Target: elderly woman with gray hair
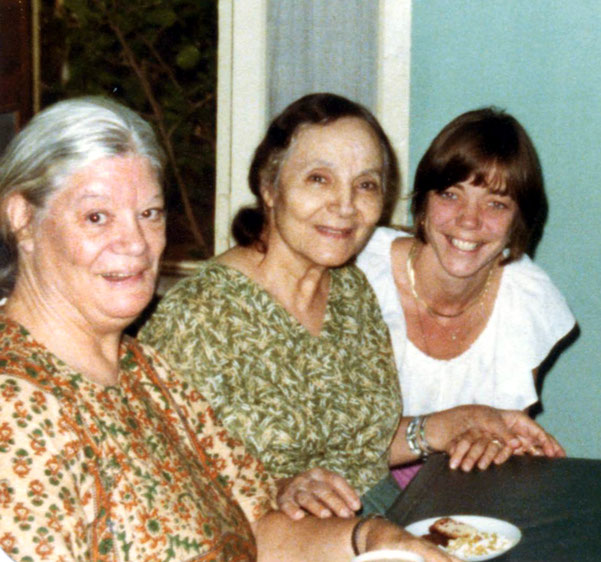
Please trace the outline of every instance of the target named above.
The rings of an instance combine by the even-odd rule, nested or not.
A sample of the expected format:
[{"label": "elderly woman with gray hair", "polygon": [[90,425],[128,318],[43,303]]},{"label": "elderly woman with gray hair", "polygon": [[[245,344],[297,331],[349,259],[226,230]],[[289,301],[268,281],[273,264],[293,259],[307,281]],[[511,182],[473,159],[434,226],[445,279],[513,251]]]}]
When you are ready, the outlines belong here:
[{"label": "elderly woman with gray hair", "polygon": [[350,560],[355,553],[386,547],[404,547],[436,562],[453,559],[385,520],[305,518],[296,522],[275,510],[275,483],[263,466],[220,426],[208,404],[191,385],[182,382],[153,350],[122,334],[124,328],[138,316],[153,296],[161,252],[165,243],[165,217],[161,183],[163,156],[149,125],[125,107],[100,97],[63,101],[43,111],[13,140],[0,162],[0,191],[2,267],[0,285],[5,299],[0,311],[0,547],[14,560],[110,561],[127,560]]}]

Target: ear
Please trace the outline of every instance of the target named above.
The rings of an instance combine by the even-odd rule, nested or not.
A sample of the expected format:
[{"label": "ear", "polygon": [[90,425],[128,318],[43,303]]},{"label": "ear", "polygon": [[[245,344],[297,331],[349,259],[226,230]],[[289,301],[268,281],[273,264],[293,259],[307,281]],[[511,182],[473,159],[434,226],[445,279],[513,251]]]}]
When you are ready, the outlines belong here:
[{"label": "ear", "polygon": [[32,243],[31,228],[30,228],[32,220],[34,214],[32,206],[21,193],[17,192],[10,195],[5,204],[5,215],[8,220],[11,233],[16,237],[19,247],[26,251],[31,251],[33,247]]},{"label": "ear", "polygon": [[264,204],[268,209],[273,209],[275,200],[275,189],[271,183],[262,182],[260,188],[261,197]]}]

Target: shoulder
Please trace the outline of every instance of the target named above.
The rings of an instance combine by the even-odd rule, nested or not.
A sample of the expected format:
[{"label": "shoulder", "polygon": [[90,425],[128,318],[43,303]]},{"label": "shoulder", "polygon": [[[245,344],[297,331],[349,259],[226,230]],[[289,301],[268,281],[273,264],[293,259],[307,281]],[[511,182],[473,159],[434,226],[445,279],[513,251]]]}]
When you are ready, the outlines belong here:
[{"label": "shoulder", "polygon": [[504,295],[513,302],[522,304],[527,309],[542,307],[556,307],[560,309],[569,309],[566,300],[545,271],[531,260],[528,256],[524,255],[520,259],[505,266],[502,283]]},{"label": "shoulder", "polygon": [[542,360],[553,345],[568,333],[575,326],[575,319],[566,300],[547,274],[526,255],[522,258],[505,266],[497,303],[502,324],[511,328],[507,332],[511,347],[518,349],[528,345],[536,355],[537,360]]},{"label": "shoulder", "polygon": [[0,314],[0,384],[3,388],[10,387],[12,391],[32,395],[39,393],[51,397],[55,401],[65,398],[76,399],[78,381],[82,376],[65,377],[60,371],[65,367],[58,358],[35,340],[24,327]]},{"label": "shoulder", "polygon": [[164,297],[161,299],[161,303],[167,302],[178,301],[183,298],[186,299],[192,297],[201,296],[203,292],[210,291],[218,291],[223,286],[227,285],[232,279],[232,269],[212,259],[201,262],[193,274],[179,281],[165,293]]},{"label": "shoulder", "polygon": [[334,294],[341,293],[347,298],[361,298],[363,297],[372,298],[373,292],[372,288],[364,272],[354,264],[347,264],[347,265],[337,268],[331,270],[332,280],[333,278],[332,290]]},{"label": "shoulder", "polygon": [[344,318],[348,322],[362,324],[367,331],[375,331],[379,334],[386,329],[376,293],[363,272],[353,264],[332,270],[333,280],[330,296],[330,307],[337,312],[338,318]]},{"label": "shoulder", "polygon": [[378,227],[374,232],[364,248],[357,258],[357,265],[364,270],[370,267],[374,261],[380,262],[383,259],[390,259],[391,244],[398,238],[406,238],[412,236],[404,231],[396,228],[386,227]]},{"label": "shoulder", "polygon": [[207,318],[219,315],[228,304],[231,296],[241,292],[241,274],[236,271],[213,260],[209,260],[200,264],[195,273],[175,284],[160,300],[154,312],[142,327],[139,333],[139,338],[156,346],[157,338],[165,336],[170,339],[174,335],[173,331],[186,330],[193,324],[201,323]]},{"label": "shoulder", "polygon": [[379,227],[374,233],[367,245],[357,258],[357,266],[363,270],[372,285],[378,293],[383,286],[388,285],[392,280],[392,252],[402,246],[402,252],[408,252],[411,236],[407,233],[401,230],[385,227]]}]

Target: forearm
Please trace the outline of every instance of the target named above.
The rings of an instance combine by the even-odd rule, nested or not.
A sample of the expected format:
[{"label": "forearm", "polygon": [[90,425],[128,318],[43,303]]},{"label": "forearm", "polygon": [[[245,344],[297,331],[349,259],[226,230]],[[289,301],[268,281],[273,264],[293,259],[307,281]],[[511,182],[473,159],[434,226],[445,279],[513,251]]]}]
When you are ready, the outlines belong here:
[{"label": "forearm", "polygon": [[320,519],[313,517],[306,517],[297,521],[292,521],[280,512],[271,512],[252,525],[258,545],[258,562],[279,562],[283,559],[287,562],[308,562],[312,561],[349,562],[354,557],[353,538],[358,553],[381,549],[401,549],[419,554],[430,562],[458,562],[435,546],[410,534],[399,526],[382,518],[364,520],[359,527],[360,518],[345,519],[337,518]]},{"label": "forearm", "polygon": [[[486,406],[470,405],[464,405],[428,414],[418,434],[418,441],[431,452],[450,452],[450,447],[458,437],[470,431],[475,431],[509,441],[513,436],[498,414],[498,410]],[[408,417],[402,419],[394,438],[391,450],[391,464],[403,464],[419,458],[420,455],[411,450],[407,437],[407,429],[413,418]]]},{"label": "forearm", "polygon": [[326,560],[334,562],[342,561],[347,562],[353,558],[353,552],[351,542],[352,531],[358,518],[347,519],[337,518],[319,519],[315,517],[306,517],[294,522],[281,512],[271,512],[253,525],[258,547],[258,562],[279,562],[283,560],[290,562],[306,562],[312,560]]}]

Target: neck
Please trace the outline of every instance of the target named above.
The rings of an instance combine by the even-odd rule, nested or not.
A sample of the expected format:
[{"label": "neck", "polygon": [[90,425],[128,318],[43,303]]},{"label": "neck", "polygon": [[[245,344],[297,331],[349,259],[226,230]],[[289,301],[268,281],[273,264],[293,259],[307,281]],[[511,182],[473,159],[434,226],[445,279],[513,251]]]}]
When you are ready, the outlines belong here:
[{"label": "neck", "polygon": [[[446,274],[440,267],[436,267],[436,258],[427,246],[420,245],[416,240],[410,250],[407,261],[407,273],[412,294],[418,302],[422,304],[431,315],[446,318],[454,318],[460,316],[473,306],[484,301],[493,277],[496,263],[492,263],[476,275],[464,278],[458,278]],[[435,260],[432,265],[432,256]]]},{"label": "neck", "polygon": [[298,255],[278,236],[270,236],[267,242],[267,253],[262,253],[252,248],[250,257],[252,270],[249,276],[253,278],[269,292],[285,304],[289,304],[296,309],[310,309],[316,301],[321,301],[325,290],[326,295],[329,285],[329,268],[315,263]]},{"label": "neck", "polygon": [[283,302],[288,303],[294,308],[300,310],[309,310],[317,302],[321,301],[325,292],[327,296],[329,285],[329,269],[315,264],[285,261],[267,252],[257,267],[258,280],[270,293],[276,296]]},{"label": "neck", "polygon": [[236,247],[217,258],[220,262],[239,270],[262,287],[314,336],[318,336],[324,321],[329,291],[330,281],[329,268],[303,262],[288,252],[277,251],[275,246],[270,243],[267,253],[262,253],[253,248]]},{"label": "neck", "polygon": [[107,385],[115,384],[118,380],[119,366],[119,346],[121,339],[121,331],[117,329],[106,332],[99,332],[78,316],[65,314],[69,309],[67,304],[39,298],[37,293],[24,290],[18,284],[6,303],[5,311],[8,316],[25,327],[31,334],[33,338],[70,366],[80,372],[88,379],[98,384]]}]

